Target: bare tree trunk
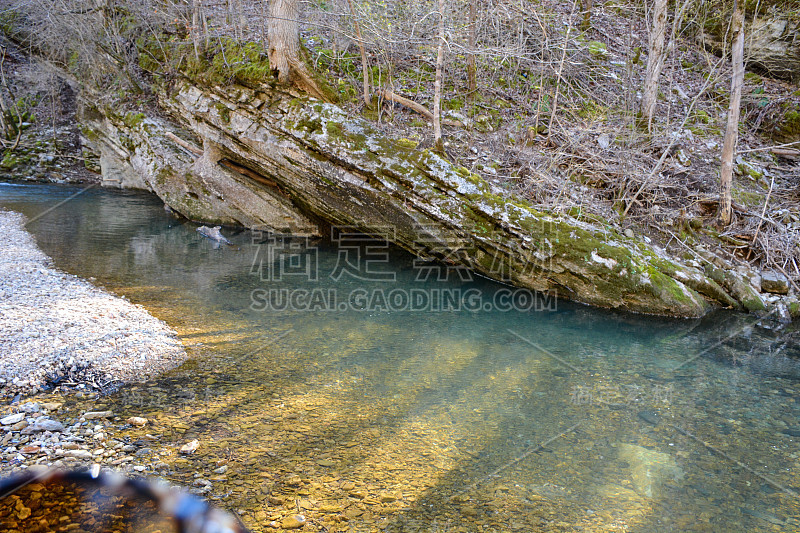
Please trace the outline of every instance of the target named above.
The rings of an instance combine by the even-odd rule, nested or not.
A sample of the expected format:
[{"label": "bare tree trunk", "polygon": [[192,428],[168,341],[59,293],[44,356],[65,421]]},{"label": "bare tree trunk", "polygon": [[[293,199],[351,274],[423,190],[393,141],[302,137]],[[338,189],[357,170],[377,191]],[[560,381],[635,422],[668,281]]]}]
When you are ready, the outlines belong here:
[{"label": "bare tree trunk", "polygon": [[276,73],[279,83],[286,85],[293,84],[315,97],[326,101],[330,101],[320,89],[307,70],[300,56],[299,23],[299,12],[296,0],[272,0],[270,18],[268,24],[268,37],[269,41],[268,54],[271,69]]},{"label": "bare tree trunk", "polygon": [[[4,148],[12,151],[18,148],[22,132],[23,113],[20,109],[13,92],[9,86],[5,76],[4,65],[6,57],[6,49],[0,47],[0,107],[2,110],[2,116],[0,120],[3,129],[0,138],[0,144]],[[9,94],[10,102],[8,106],[4,103],[5,94]],[[12,143],[12,136],[16,136]],[[17,123],[14,123],[15,118]]]},{"label": "bare tree trunk", "polygon": [[582,7],[583,11],[582,15],[581,30],[585,32],[591,29],[591,13],[593,5],[593,0],[582,0]]},{"label": "bare tree trunk", "polygon": [[299,61],[299,39],[298,12],[295,0],[272,0],[270,18],[268,26],[268,36],[269,40],[268,55],[271,68],[277,75],[280,84],[288,85],[291,81],[292,71],[290,67],[290,63]]},{"label": "bare tree trunk", "polygon": [[[13,104],[14,98],[8,87],[5,77],[5,70],[6,48],[0,46],[0,142],[5,148],[6,144],[5,141],[10,139],[13,134],[13,127],[7,120],[13,120],[13,116],[10,111],[10,108]],[[6,91],[10,95],[12,104],[7,106],[6,102]]]},{"label": "bare tree trunk", "polygon": [[246,18],[242,6],[241,0],[228,0],[228,23],[234,27],[234,34],[237,40],[243,40],[244,36],[244,31],[246,28]]},{"label": "bare tree trunk", "polygon": [[[548,124],[547,139],[549,140],[553,130],[553,126],[556,120],[560,90],[560,86],[562,78],[562,74],[569,43],[569,39],[573,26],[573,16],[574,16],[578,0],[574,0],[572,6],[568,21],[568,26],[564,38],[563,47],[556,78],[556,84],[552,104],[551,115]],[[538,111],[537,113],[537,129],[538,127]]]},{"label": "bare tree trunk", "polygon": [[444,31],[444,0],[438,0],[439,19],[438,28],[438,40],[436,70],[434,89],[433,113],[434,142],[436,150],[442,151],[443,149],[441,126],[441,101],[444,55],[445,32]]},{"label": "bare tree trunk", "polygon": [[468,101],[473,102],[477,89],[477,81],[476,76],[477,70],[476,66],[475,51],[477,38],[476,33],[477,5],[477,0],[470,0],[469,9],[469,29],[468,42],[467,65],[468,89]]},{"label": "bare tree trunk", "polygon": [[733,163],[737,145],[741,95],[744,77],[743,55],[744,49],[744,39],[743,8],[738,0],[735,5],[732,21],[732,31],[736,34],[732,49],[732,68],[731,93],[721,160],[719,220],[721,224],[727,225],[731,222],[732,214],[732,201],[731,196]]},{"label": "bare tree trunk", "polygon": [[352,0],[348,0],[348,5],[352,18],[360,52],[362,64],[363,86],[363,96],[364,102],[367,107],[371,106],[369,74],[369,70],[365,48],[359,22],[353,5]]},{"label": "bare tree trunk", "polygon": [[652,123],[657,100],[660,76],[664,61],[664,45],[666,28],[667,8],[668,0],[655,0],[652,19],[652,24],[649,35],[649,45],[647,69],[641,106],[641,121],[648,133],[652,133]]},{"label": "bare tree trunk", "polygon": [[191,31],[195,55],[195,58],[199,60],[201,45],[200,37],[201,33],[202,15],[200,9],[200,0],[191,0]]}]

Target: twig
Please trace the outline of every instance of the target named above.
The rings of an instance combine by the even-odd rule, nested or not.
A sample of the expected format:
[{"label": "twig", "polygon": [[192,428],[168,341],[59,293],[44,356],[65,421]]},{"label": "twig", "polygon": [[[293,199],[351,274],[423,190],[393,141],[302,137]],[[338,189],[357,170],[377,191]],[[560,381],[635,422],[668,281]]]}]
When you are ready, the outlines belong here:
[{"label": "twig", "polygon": [[[621,218],[625,218],[629,210],[633,203],[649,182],[660,170],[670,151],[678,140],[679,136],[675,135],[665,150],[655,166],[645,179],[626,207]],[[689,119],[693,114],[693,110],[713,79],[709,74],[697,95],[692,101],[678,130],[683,131]],[[717,65],[723,61],[721,59]]]},{"label": "twig", "polygon": [[[765,200],[761,215],[753,237],[753,243],[755,244],[761,227],[763,222],[765,213],[772,193],[774,182],[774,177],[771,177],[771,180],[769,190]],[[749,250],[747,255],[746,260],[749,260],[752,250],[753,249]]]},{"label": "twig", "polygon": [[556,85],[553,100],[550,119],[546,139],[549,140],[553,129],[553,125],[557,112],[558,100],[563,69],[566,57],[566,53],[570,35],[572,28],[572,21],[577,5],[577,0],[574,0],[568,21],[568,25],[564,40],[564,45],[558,71],[556,78]]},{"label": "twig", "polygon": [[693,249],[691,247],[670,231],[664,228],[662,228],[657,225],[656,224],[656,228],[670,234],[676,241],[682,245],[702,263],[708,261],[701,256]]},{"label": "twig", "polygon": [[784,274],[789,282],[794,287],[796,291],[800,292],[800,288],[790,275],[788,274],[784,268],[776,263],[772,263],[780,272]]},{"label": "twig", "polygon": [[773,150],[777,149],[784,148],[796,145],[800,145],[800,141],[796,141],[792,142],[786,143],[783,144],[765,147],[755,148],[743,150],[738,150],[737,154],[749,153],[752,152]]}]

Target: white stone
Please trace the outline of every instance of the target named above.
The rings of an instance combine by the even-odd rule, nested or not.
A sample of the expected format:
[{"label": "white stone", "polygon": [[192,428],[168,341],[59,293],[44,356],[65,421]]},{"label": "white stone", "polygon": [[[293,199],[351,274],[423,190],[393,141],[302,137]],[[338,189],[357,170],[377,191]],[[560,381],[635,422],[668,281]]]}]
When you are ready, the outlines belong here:
[{"label": "white stone", "polygon": [[180,449],[180,453],[188,455],[194,453],[198,449],[199,445],[199,440],[195,439],[183,445]]},{"label": "white stone", "polygon": [[78,449],[80,450],[68,450],[64,451],[63,456],[67,457],[79,459],[92,459],[92,453],[87,450]]},{"label": "white stone", "polygon": [[10,415],[0,419],[0,425],[12,425],[17,423],[21,421],[25,418],[25,413],[18,413]]}]

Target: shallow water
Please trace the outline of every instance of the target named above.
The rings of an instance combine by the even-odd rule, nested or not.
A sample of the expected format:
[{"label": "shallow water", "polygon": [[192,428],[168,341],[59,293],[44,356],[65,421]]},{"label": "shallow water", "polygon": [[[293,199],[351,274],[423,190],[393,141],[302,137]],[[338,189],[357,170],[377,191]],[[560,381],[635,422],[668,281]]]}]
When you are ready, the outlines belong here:
[{"label": "shallow water", "polygon": [[[700,320],[672,320],[615,313],[529,295],[455,270],[432,269],[402,252],[346,234],[337,240],[288,240],[254,232],[222,229],[234,246],[219,246],[195,232],[197,225],[171,218],[156,198],[142,194],[52,186],[0,184],[0,206],[25,213],[41,248],[63,269],[88,278],[145,306],[176,329],[195,359],[160,379],[123,388],[110,399],[119,413],[153,418],[156,424],[130,438],[158,437],[136,460],[168,478],[201,488],[210,482],[206,496],[235,511],[256,531],[300,512],[309,521],[304,530],[358,531],[800,531],[800,355],[793,332],[765,329],[751,317],[719,312]],[[183,458],[176,449],[196,437],[201,444],[196,454]]]}]

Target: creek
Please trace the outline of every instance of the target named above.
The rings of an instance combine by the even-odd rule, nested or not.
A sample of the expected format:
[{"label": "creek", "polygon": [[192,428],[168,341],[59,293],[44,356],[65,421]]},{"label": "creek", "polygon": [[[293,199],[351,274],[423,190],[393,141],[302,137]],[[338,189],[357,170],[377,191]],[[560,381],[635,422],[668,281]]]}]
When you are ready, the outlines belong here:
[{"label": "creek", "polygon": [[[158,378],[122,387],[106,399],[121,416],[147,416],[155,423],[134,436],[153,440],[137,457],[150,473],[202,490],[206,498],[238,513],[250,528],[267,531],[298,512],[305,517],[307,531],[787,531],[800,529],[800,353],[791,327],[781,331],[750,316],[720,311],[696,320],[664,319],[595,309],[489,282],[463,270],[421,262],[401,251],[341,228],[327,239],[293,239],[256,231],[222,228],[231,245],[219,245],[197,233],[197,224],[171,217],[157,198],[143,193],[34,184],[0,183],[0,207],[24,213],[40,247],[61,269],[88,279],[141,305],[176,329],[192,357],[186,364]],[[198,452],[184,457],[176,450],[197,438]]]}]

